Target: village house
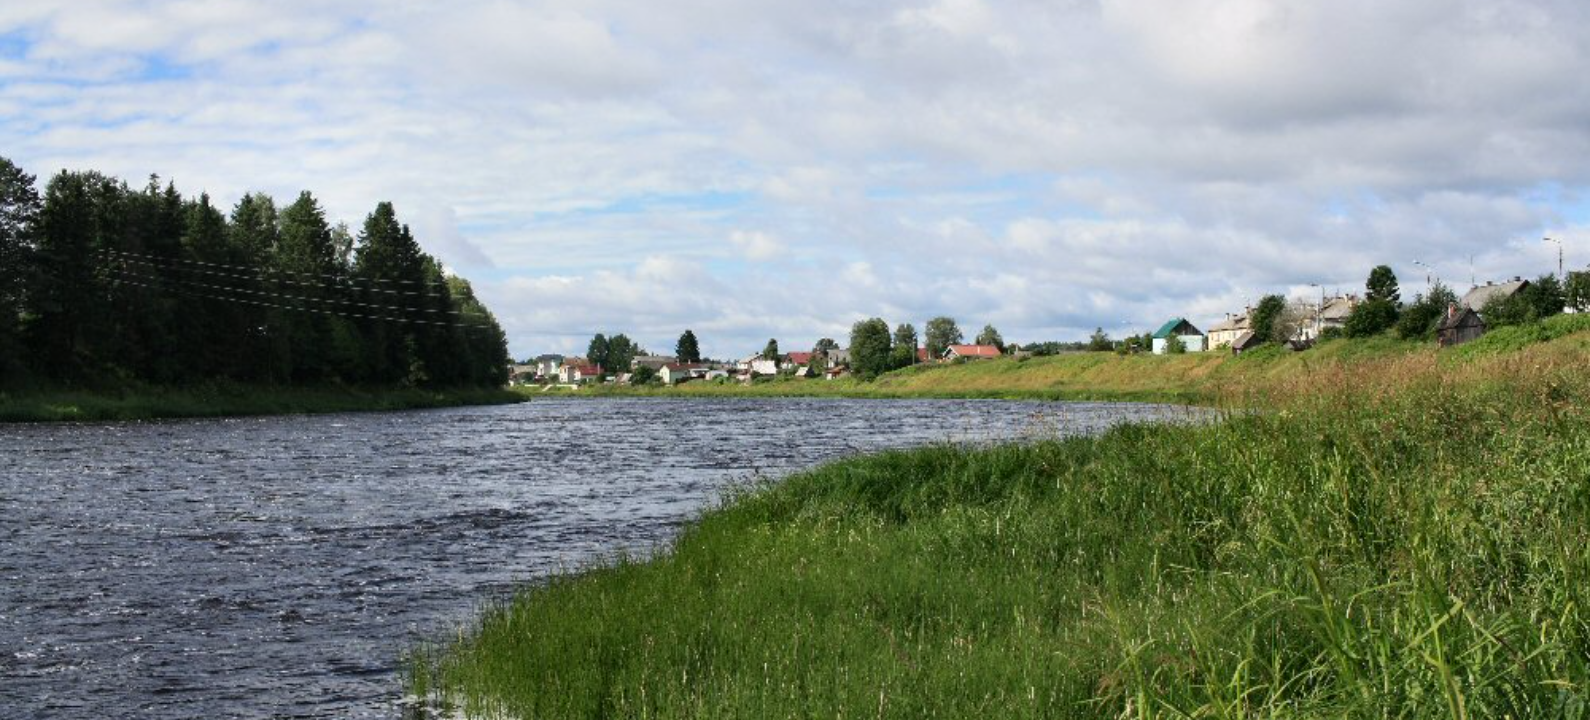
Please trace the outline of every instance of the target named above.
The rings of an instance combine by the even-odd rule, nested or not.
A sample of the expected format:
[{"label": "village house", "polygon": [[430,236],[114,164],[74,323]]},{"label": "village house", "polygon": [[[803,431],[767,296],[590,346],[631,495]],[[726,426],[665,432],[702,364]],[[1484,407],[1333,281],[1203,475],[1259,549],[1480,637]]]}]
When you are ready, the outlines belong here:
[{"label": "village house", "polygon": [[759,354],[745,358],[737,362],[735,368],[741,374],[753,376],[758,375],[775,375],[778,371],[778,364],[776,360],[764,358]]},{"label": "village house", "polygon": [[1312,328],[1305,329],[1302,339],[1306,341],[1311,340],[1316,340],[1323,335],[1325,331],[1333,328],[1344,332],[1347,320],[1360,301],[1356,295],[1347,295],[1331,298],[1325,301],[1318,314]]},{"label": "village house", "polygon": [[527,384],[534,380],[537,375],[536,365],[532,363],[511,363],[508,365],[509,383],[512,385],[522,385]]},{"label": "village house", "polygon": [[1166,322],[1153,336],[1152,353],[1157,354],[1166,354],[1170,338],[1175,337],[1179,339],[1188,352],[1202,352],[1206,347],[1206,336],[1186,319],[1178,317]]},{"label": "village house", "polygon": [[1263,344],[1263,340],[1250,330],[1245,330],[1232,341],[1228,344],[1233,354],[1239,354],[1256,348]]},{"label": "village house", "polygon": [[948,345],[943,354],[945,361],[983,359],[991,359],[1001,357],[1002,353],[998,347],[991,345]]},{"label": "village house", "polygon": [[664,384],[672,385],[692,379],[704,377],[710,372],[710,368],[703,364],[692,364],[670,363],[662,366],[658,371],[658,376]]},{"label": "village house", "polygon": [[565,384],[578,384],[600,380],[602,372],[601,367],[590,364],[585,358],[568,358],[563,361],[556,374],[559,382]]},{"label": "village house", "polygon": [[1211,327],[1206,336],[1209,349],[1215,350],[1232,346],[1237,338],[1251,329],[1251,307],[1240,314],[1227,314],[1224,320]]},{"label": "village house", "polygon": [[1465,343],[1479,338],[1486,332],[1486,325],[1474,308],[1453,306],[1449,306],[1446,314],[1437,328],[1437,339],[1440,347],[1449,347]]},{"label": "village house", "polygon": [[798,371],[805,368],[810,362],[813,355],[811,352],[790,352],[784,356],[784,361],[780,370],[793,370]]},{"label": "village house", "polygon": [[635,370],[645,367],[655,371],[660,371],[665,365],[674,364],[679,362],[678,358],[672,356],[658,355],[641,355],[633,358],[631,362],[630,369]]},{"label": "village house", "polygon": [[559,373],[559,369],[565,359],[563,355],[549,354],[538,356],[535,360],[535,377],[546,379],[557,377]]},{"label": "village house", "polygon": [[850,351],[846,348],[836,348],[827,351],[827,367],[830,368],[848,367],[850,360]]},{"label": "village house", "polygon": [[1460,301],[1460,306],[1479,312],[1483,312],[1486,305],[1492,302],[1509,299],[1530,286],[1530,282],[1519,277],[1515,277],[1512,281],[1508,282],[1497,283],[1488,281],[1483,285],[1472,288]]}]

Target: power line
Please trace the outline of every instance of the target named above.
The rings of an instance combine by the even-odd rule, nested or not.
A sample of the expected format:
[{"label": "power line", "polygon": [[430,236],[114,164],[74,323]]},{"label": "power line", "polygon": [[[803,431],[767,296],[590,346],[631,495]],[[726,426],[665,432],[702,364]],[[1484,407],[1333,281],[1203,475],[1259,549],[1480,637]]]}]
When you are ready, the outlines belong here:
[{"label": "power line", "polygon": [[107,257],[115,261],[145,265],[161,269],[239,279],[259,280],[332,290],[349,290],[409,296],[442,297],[437,293],[376,288],[363,288],[320,281],[308,281],[266,277],[268,273],[286,271],[274,271],[257,268],[251,273],[236,273],[192,267],[172,266],[176,259],[162,258],[110,250],[101,250]]},{"label": "power line", "polygon": [[341,298],[329,297],[314,297],[240,288],[229,285],[216,285],[178,277],[165,277],[143,274],[135,270],[110,266],[112,272],[142,279],[179,283],[207,289],[311,302],[331,303],[363,307],[396,312],[420,312],[436,314],[450,314],[461,317],[485,317],[478,313],[469,313],[461,310],[428,308],[376,304]]},{"label": "power line", "polygon": [[144,254],[105,248],[101,252],[134,256],[157,260],[202,266],[296,275],[303,277],[319,277],[352,282],[391,283],[431,286],[432,282],[401,279],[365,278],[346,274],[305,272],[275,269],[264,269],[254,266],[202,261],[183,258],[166,258]]},{"label": "power line", "polygon": [[[339,312],[330,309],[279,304],[253,300],[234,296],[209,294],[150,284],[121,277],[116,280],[123,284],[166,292],[172,292],[187,296],[278,309],[312,313],[343,318],[376,320],[409,324],[418,324],[465,329],[489,330],[494,329],[491,325],[467,323],[453,323],[431,320],[397,317],[351,312]],[[146,277],[118,271],[137,279],[151,279]],[[234,291],[239,290],[234,288],[221,288],[225,290]]]}]

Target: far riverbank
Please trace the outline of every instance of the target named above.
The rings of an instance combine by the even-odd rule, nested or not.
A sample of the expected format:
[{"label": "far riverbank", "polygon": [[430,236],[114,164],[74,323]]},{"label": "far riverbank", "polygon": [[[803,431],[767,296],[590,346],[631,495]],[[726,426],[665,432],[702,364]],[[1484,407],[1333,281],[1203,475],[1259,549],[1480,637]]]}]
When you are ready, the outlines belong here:
[{"label": "far riverbank", "polygon": [[1332,339],[1300,353],[1273,344],[1236,356],[1227,351],[1165,355],[1120,355],[1110,352],[1080,352],[1049,356],[918,365],[887,373],[869,382],[850,378],[830,380],[787,377],[763,378],[749,385],[729,380],[694,381],[674,386],[651,385],[643,386],[603,385],[543,392],[538,386],[517,389],[525,395],[684,397],[832,397],[836,398],[997,399],[1148,402],[1190,405],[1251,404],[1246,397],[1260,388],[1291,386],[1324,372],[1365,370],[1404,360],[1422,358],[1445,367],[1458,367],[1480,358],[1512,353],[1532,345],[1590,329],[1590,315],[1562,315],[1537,323],[1500,328],[1469,344],[1443,352],[1430,340],[1402,340],[1389,333],[1372,339]]}]

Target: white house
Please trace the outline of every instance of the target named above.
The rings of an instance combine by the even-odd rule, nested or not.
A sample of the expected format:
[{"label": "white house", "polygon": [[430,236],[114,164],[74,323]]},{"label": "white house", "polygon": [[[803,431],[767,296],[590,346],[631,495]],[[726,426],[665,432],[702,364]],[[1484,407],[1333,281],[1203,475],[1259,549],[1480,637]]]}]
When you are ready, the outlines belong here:
[{"label": "white house", "polygon": [[602,370],[597,366],[591,365],[582,359],[577,359],[566,360],[559,369],[557,375],[560,382],[566,384],[579,384],[585,382],[592,382],[600,380]]},{"label": "white house", "polygon": [[543,355],[537,357],[535,361],[535,376],[543,378],[551,378],[556,377],[559,373],[559,369],[565,358],[560,355]]},{"label": "white house", "polygon": [[1241,314],[1228,314],[1224,320],[1210,328],[1206,337],[1208,348],[1212,350],[1230,347],[1237,338],[1251,329],[1250,317],[1251,309]]},{"label": "white house", "polygon": [[752,375],[776,375],[778,371],[778,364],[776,360],[764,358],[759,354],[744,359],[736,363],[736,369],[742,372],[746,372]]},{"label": "white house", "polygon": [[662,366],[658,371],[658,375],[664,384],[673,385],[688,379],[706,377],[711,370],[706,365],[698,364],[690,364],[670,363]]}]

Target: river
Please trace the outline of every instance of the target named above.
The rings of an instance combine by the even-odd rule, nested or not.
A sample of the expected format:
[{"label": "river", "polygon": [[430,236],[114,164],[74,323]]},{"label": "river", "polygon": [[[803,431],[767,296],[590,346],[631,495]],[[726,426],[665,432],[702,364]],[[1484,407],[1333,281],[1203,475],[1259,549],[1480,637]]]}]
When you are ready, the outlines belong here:
[{"label": "river", "polygon": [[694,399],[543,399],[519,405],[406,412],[133,423],[0,426],[0,717],[9,719],[106,718],[401,718],[402,657],[416,643],[448,637],[484,604],[525,583],[622,551],[649,552],[734,483],[778,475],[856,452],[945,441],[962,442],[1096,432],[1117,422],[1180,415],[1176,408],[1120,404],[932,400]]}]

